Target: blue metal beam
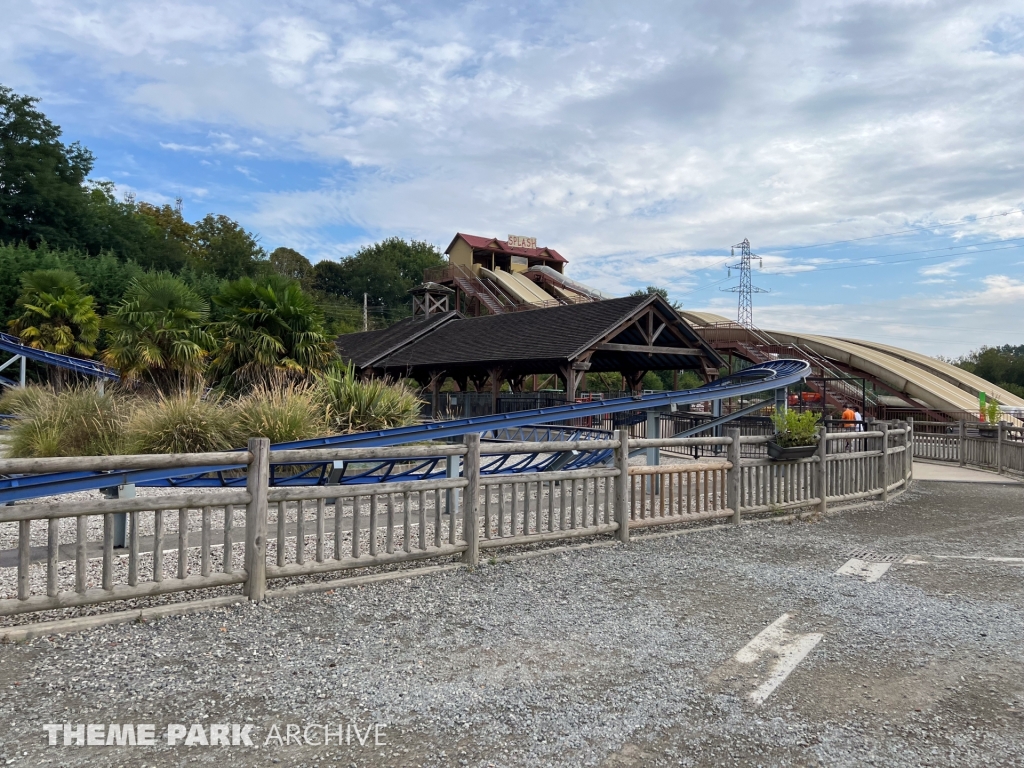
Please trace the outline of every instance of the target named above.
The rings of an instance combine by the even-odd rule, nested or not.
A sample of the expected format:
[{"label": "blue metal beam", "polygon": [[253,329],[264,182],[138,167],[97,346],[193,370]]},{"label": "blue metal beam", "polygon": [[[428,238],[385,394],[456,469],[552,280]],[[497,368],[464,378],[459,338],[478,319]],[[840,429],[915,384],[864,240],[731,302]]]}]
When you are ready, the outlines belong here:
[{"label": "blue metal beam", "polygon": [[19,355],[31,360],[47,365],[69,370],[85,375],[119,382],[119,376],[117,371],[97,362],[37,349],[24,345],[18,337],[0,332],[0,349],[14,355]]},{"label": "blue metal beam", "polygon": [[[376,447],[456,437],[469,433],[493,431],[632,410],[641,410],[749,395],[785,387],[800,381],[810,373],[810,365],[801,360],[777,360],[754,366],[696,389],[658,393],[635,398],[631,397],[571,404],[563,406],[426,424],[408,427],[282,443],[272,447],[277,450],[324,448]],[[5,478],[0,481],[0,503],[126,484],[163,484],[173,478],[183,478],[182,486],[222,486],[231,482],[223,473],[244,469],[244,464],[192,468],[187,474],[179,470],[130,470],[111,473],[75,472]]]}]

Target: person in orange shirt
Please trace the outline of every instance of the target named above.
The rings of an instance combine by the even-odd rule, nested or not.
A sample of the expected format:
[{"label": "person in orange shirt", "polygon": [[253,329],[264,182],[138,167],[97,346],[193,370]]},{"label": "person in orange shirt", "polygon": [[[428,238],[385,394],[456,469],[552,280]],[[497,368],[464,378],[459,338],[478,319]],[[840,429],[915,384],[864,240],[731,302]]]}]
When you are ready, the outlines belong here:
[{"label": "person in orange shirt", "polygon": [[[855,413],[848,405],[841,414],[842,426],[843,431],[851,431],[854,429],[855,421]],[[847,451],[851,450],[851,441],[847,440],[845,444],[845,447]]]}]

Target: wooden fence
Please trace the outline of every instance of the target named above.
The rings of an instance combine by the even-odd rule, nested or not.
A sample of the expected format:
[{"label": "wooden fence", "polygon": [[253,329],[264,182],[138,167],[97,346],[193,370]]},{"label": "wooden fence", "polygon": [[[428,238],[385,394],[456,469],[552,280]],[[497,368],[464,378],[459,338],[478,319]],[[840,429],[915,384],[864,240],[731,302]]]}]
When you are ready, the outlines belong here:
[{"label": "wooden fence", "polygon": [[1006,423],[990,424],[960,421],[956,422],[916,422],[913,457],[929,460],[947,462],[993,470],[1000,474],[1024,475],[1024,428],[1012,426]]},{"label": "wooden fence", "polygon": [[[266,439],[251,439],[247,451],[219,454],[18,460],[0,460],[0,474],[27,474],[55,471],[178,468],[231,464],[245,467],[246,489],[155,490],[137,498],[76,501],[51,500],[0,507],[0,617],[165,595],[239,586],[234,595],[256,602],[297,588],[276,586],[289,580],[316,581],[314,588],[331,588],[323,574],[383,567],[414,560],[457,561],[476,566],[483,550],[613,534],[626,543],[632,530],[719,518],[740,522],[743,515],[813,508],[823,512],[829,504],[888,497],[910,483],[912,428],[900,423],[867,432],[832,434],[821,430],[815,456],[791,462],[743,456],[742,445],[768,441],[730,429],[725,437],[635,440],[622,428],[613,440],[482,443],[479,435],[468,435],[462,444],[378,448],[270,451]],[[269,487],[270,463],[313,463],[384,458],[412,460],[439,456],[454,457],[460,468],[456,477],[419,481],[348,485]],[[569,471],[480,475],[480,455],[549,453],[611,449],[614,458],[607,465]],[[716,452],[719,458],[631,467],[628,454],[641,449],[688,449],[695,445]],[[128,547],[114,548],[116,517],[128,515]]]}]

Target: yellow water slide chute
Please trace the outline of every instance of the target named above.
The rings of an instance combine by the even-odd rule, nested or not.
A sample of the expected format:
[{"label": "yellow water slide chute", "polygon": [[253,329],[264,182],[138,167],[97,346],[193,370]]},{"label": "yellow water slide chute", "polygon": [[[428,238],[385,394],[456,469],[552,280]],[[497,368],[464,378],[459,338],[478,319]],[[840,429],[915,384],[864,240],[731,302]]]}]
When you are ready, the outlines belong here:
[{"label": "yellow water slide chute", "polygon": [[496,283],[519,303],[532,304],[549,302],[553,300],[551,296],[538,288],[529,279],[498,269],[493,271],[481,267],[480,274]]},{"label": "yellow water slide chute", "polygon": [[975,397],[975,403],[980,392],[985,392],[989,399],[994,397],[999,403],[1017,408],[1024,407],[1024,399],[984,379],[956,366],[926,355],[886,344],[856,339],[842,339],[842,340],[882,352],[910,363],[959,387]]},{"label": "yellow water slide chute", "polygon": [[978,399],[950,382],[892,355],[850,342],[838,339],[810,334],[801,334],[767,329],[766,333],[781,344],[808,347],[818,354],[869,374],[895,390],[924,403],[933,410],[955,414],[959,412],[977,410]]}]

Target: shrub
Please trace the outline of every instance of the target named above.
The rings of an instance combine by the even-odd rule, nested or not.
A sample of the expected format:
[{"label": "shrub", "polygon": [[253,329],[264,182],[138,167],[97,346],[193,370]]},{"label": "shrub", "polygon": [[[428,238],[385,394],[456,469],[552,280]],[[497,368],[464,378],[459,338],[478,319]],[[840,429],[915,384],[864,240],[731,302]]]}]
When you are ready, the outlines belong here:
[{"label": "shrub", "polygon": [[237,423],[244,439],[251,437],[266,437],[273,443],[277,443],[314,437],[325,433],[325,424],[321,411],[316,402],[312,391],[307,387],[288,386],[282,387],[271,387],[264,385],[257,388],[236,402],[234,409],[237,415]]},{"label": "shrub", "polygon": [[772,414],[772,419],[776,429],[775,441],[781,448],[812,445],[816,443],[816,429],[819,419],[818,414],[811,411],[800,413],[790,409]]},{"label": "shrub", "polygon": [[318,377],[315,391],[317,399],[324,411],[329,431],[347,433],[391,428],[415,424],[419,419],[421,403],[416,394],[404,384],[384,379],[361,380],[355,376],[352,364],[346,367],[338,366]]},{"label": "shrub", "polygon": [[48,387],[34,385],[23,387],[14,387],[6,389],[0,397],[0,413],[9,415],[28,416],[41,406],[44,400],[52,400],[55,396],[53,390]]},{"label": "shrub", "polygon": [[229,450],[238,447],[244,441],[233,409],[223,407],[217,399],[204,400],[194,393],[174,396],[162,396],[158,399],[140,404],[132,415],[127,432],[128,451],[132,453],[187,453]]},{"label": "shrub", "polygon": [[91,456],[123,453],[126,445],[125,430],[129,408],[124,400],[112,394],[100,394],[94,387],[82,387],[57,392],[39,387],[8,393],[1,402],[22,417],[11,426],[8,455],[12,457]]}]

